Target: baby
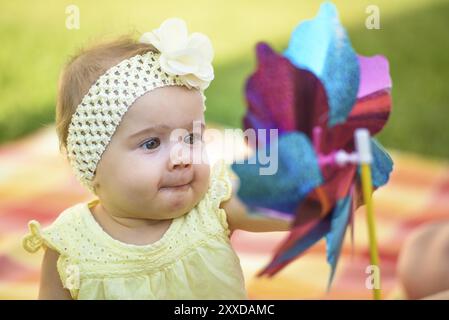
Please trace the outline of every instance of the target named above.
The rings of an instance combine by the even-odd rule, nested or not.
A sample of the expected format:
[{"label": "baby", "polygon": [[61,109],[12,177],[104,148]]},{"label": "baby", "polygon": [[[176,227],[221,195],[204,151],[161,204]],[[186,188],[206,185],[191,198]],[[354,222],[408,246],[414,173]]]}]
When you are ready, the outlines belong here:
[{"label": "baby", "polygon": [[[37,221],[29,221],[30,232],[23,239],[23,246],[29,253],[45,248],[40,284],[39,299],[247,299],[245,284],[239,259],[230,243],[230,235],[237,229],[255,232],[287,231],[291,225],[288,221],[248,214],[246,208],[236,196],[237,177],[222,160],[210,168],[204,146],[205,116],[205,91],[214,77],[212,64],[213,50],[208,37],[199,33],[188,34],[185,23],[179,19],[168,19],[157,29],[145,34],[137,42],[128,37],[89,48],[71,59],[62,72],[59,85],[56,121],[61,150],[65,152],[78,180],[95,195],[95,199],[85,203],[79,203],[63,211],[51,225],[42,229]],[[319,216],[321,209],[318,203],[308,202],[303,205],[303,217]],[[362,201],[357,187],[358,207]]]},{"label": "baby", "polygon": [[400,292],[398,298],[414,299],[434,299],[449,300],[449,221],[442,220],[442,221],[428,223],[419,227],[408,237],[401,250],[398,261],[397,272],[400,284]]},{"label": "baby", "polygon": [[79,181],[95,195],[95,200],[77,204],[63,211],[51,225],[42,229],[37,221],[29,221],[30,233],[23,238],[24,249],[34,253],[41,247],[46,249],[43,260],[39,296],[42,299],[247,299],[244,280],[239,260],[230,243],[230,234],[237,229],[252,231],[280,231],[290,229],[287,221],[248,215],[244,206],[232,192],[234,175],[222,160],[210,168],[204,151],[205,105],[204,90],[208,87],[214,76],[212,65],[213,49],[207,36],[199,33],[188,34],[185,23],[179,19],[169,19],[153,32],[146,33],[137,41],[125,38],[92,47],[72,58],[62,72],[59,85],[56,121],[61,150],[65,151]]}]

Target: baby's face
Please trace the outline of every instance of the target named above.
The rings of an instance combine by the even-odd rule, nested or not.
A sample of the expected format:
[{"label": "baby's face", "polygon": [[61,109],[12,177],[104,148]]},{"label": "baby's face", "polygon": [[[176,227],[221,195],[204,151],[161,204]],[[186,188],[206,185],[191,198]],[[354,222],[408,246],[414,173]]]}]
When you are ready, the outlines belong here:
[{"label": "baby's face", "polygon": [[[94,182],[102,205],[111,213],[117,216],[131,218],[162,219],[176,218],[190,211],[201,199],[208,189],[209,177],[209,166],[205,157],[203,138],[204,122],[203,101],[199,91],[178,86],[170,86],[152,90],[136,100],[123,117],[121,122],[113,136],[98,165]],[[194,122],[202,127],[196,135],[193,130]]]}]

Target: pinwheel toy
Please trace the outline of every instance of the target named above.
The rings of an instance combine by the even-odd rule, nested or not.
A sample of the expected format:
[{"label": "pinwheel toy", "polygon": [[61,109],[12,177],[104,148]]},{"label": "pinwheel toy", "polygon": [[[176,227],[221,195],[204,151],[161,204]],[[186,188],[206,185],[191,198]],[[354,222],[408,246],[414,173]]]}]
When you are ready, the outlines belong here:
[{"label": "pinwheel toy", "polygon": [[[255,71],[247,80],[245,91],[247,104],[247,111],[242,123],[245,129],[278,129],[279,138],[263,142],[258,138],[256,151],[249,160],[257,160],[261,152],[266,152],[275,144],[278,151],[277,171],[270,175],[260,175],[261,170],[264,166],[257,161],[247,161],[232,164],[232,169],[240,177],[239,198],[254,212],[288,219],[292,222],[289,234],[277,249],[272,260],[258,275],[273,276],[322,238],[326,239],[327,260],[331,268],[328,289],[332,283],[347,228],[351,225],[355,208],[355,192],[360,180],[366,206],[370,244],[371,264],[378,266],[377,251],[371,195],[373,191],[387,183],[393,166],[392,160],[385,150],[373,136],[381,130],[388,119],[391,108],[391,82],[387,60],[383,56],[363,57],[355,53],[345,30],[340,24],[335,6],[330,3],[323,3],[315,19],[301,22],[292,33],[288,47],[283,54],[277,54],[267,43],[258,43],[256,47],[257,66]],[[319,215],[307,214],[309,204],[318,204]],[[380,299],[380,289],[376,287],[373,294],[376,299]]]}]

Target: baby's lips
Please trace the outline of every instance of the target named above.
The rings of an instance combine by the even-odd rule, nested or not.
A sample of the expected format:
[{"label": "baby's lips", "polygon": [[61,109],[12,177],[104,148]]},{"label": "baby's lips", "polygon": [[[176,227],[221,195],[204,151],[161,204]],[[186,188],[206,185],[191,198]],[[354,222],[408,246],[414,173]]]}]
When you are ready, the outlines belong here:
[{"label": "baby's lips", "polygon": [[180,179],[162,186],[162,188],[167,188],[183,186],[183,185],[190,184],[193,180],[193,178],[189,177],[191,178],[185,179]]}]

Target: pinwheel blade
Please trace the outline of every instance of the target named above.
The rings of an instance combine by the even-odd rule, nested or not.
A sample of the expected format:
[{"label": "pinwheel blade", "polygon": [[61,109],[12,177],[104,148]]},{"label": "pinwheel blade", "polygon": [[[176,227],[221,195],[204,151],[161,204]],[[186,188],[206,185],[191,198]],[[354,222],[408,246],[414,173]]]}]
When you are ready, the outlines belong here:
[{"label": "pinwheel blade", "polygon": [[261,154],[266,154],[269,148],[277,149],[273,145],[274,141],[269,145],[262,149],[256,151],[255,156],[242,163],[232,163],[232,170],[239,176],[240,182],[240,187],[237,194],[240,199],[247,205],[256,209],[257,207],[266,208],[288,214],[294,215],[298,206],[307,194],[323,182],[318,163],[311,144],[308,138],[303,134],[299,132],[293,132],[282,135],[279,139],[278,146],[278,157],[272,157],[277,162],[269,164],[276,167],[274,174],[263,174],[263,169],[268,166],[261,164],[260,159]]},{"label": "pinwheel blade", "polygon": [[328,126],[331,127],[339,123],[344,122],[351,111],[355,103],[359,86],[359,66],[356,54],[352,47],[351,43],[343,26],[340,24],[336,7],[331,3],[327,2],[321,5],[318,15],[313,19],[300,23],[292,33],[288,47],[284,54],[296,67],[309,70],[315,74],[321,81],[325,87],[329,102],[329,109]]}]

